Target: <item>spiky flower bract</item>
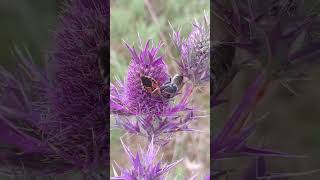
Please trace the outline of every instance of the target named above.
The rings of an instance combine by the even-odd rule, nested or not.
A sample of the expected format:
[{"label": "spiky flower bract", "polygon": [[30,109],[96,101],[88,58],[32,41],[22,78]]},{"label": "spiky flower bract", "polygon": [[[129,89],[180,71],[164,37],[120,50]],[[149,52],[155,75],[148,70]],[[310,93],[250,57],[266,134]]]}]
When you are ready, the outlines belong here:
[{"label": "spiky flower bract", "polygon": [[[61,17],[57,30],[54,35],[55,42],[53,52],[50,56],[50,61],[46,62],[50,69],[40,70],[32,62],[31,57],[25,57],[18,51],[22,63],[22,67],[15,77],[4,70],[1,70],[1,97],[0,110],[1,128],[6,135],[2,136],[1,143],[9,145],[1,148],[1,164],[6,165],[10,168],[24,172],[26,170],[33,173],[48,174],[64,173],[71,170],[79,170],[87,172],[106,164],[109,157],[107,132],[108,118],[107,114],[108,106],[106,95],[104,91],[106,87],[99,72],[98,59],[98,52],[102,44],[108,42],[109,8],[108,0],[73,0],[66,8]],[[101,54],[107,57],[108,54]]]},{"label": "spiky flower bract", "polygon": [[173,41],[179,52],[180,58],[176,61],[178,65],[180,73],[185,77],[192,81],[196,85],[203,85],[209,82],[210,78],[210,24],[208,16],[205,13],[203,22],[199,22],[196,20],[193,24],[192,30],[186,39],[181,38],[180,34],[180,30],[176,32],[174,30],[172,37]]},{"label": "spiky flower bract", "polygon": [[183,160],[181,159],[168,165],[164,164],[160,159],[160,161],[156,161],[157,155],[160,149],[160,147],[156,147],[152,137],[152,139],[146,151],[145,151],[140,148],[140,153],[138,152],[134,155],[127,145],[126,146],[121,138],[121,141],[122,145],[125,151],[129,158],[130,162],[132,166],[130,169],[126,169],[119,167],[121,174],[119,176],[115,169],[113,169],[115,176],[110,179],[121,180],[165,180],[166,178],[167,173],[175,166]]},{"label": "spiky flower bract", "polygon": [[140,116],[133,118],[116,116],[116,123],[115,127],[117,127],[126,130],[128,133],[140,135],[146,137],[150,140],[154,137],[156,143],[164,145],[169,142],[169,140],[173,137],[174,133],[185,131],[196,131],[190,127],[190,123],[194,121],[200,119],[193,114],[195,113],[191,110],[185,114],[179,114],[172,116],[165,117],[161,116]]}]

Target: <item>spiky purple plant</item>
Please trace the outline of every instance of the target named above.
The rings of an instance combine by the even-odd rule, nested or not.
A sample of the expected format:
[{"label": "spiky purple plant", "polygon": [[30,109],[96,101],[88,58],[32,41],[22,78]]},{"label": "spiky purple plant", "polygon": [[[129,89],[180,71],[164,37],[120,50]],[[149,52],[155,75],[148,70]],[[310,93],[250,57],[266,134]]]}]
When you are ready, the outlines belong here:
[{"label": "spiky purple plant", "polygon": [[49,90],[48,97],[51,104],[51,111],[48,116],[47,123],[42,126],[48,135],[48,142],[53,143],[66,158],[73,162],[78,166],[87,168],[96,166],[99,163],[104,163],[108,162],[107,130],[108,118],[107,112],[108,108],[107,95],[104,91],[106,85],[100,75],[99,66],[99,59],[107,59],[99,56],[108,56],[107,52],[100,54],[102,48],[104,43],[108,42],[109,9],[107,1],[103,0],[94,1],[92,0],[80,0],[72,2],[63,16],[55,34],[55,44],[50,64],[54,78],[54,87]]},{"label": "spiky purple plant", "polygon": [[[111,106],[111,112],[116,113],[132,115],[145,115],[154,114],[161,115],[165,113],[170,107],[168,101],[160,96],[156,95],[151,95],[146,91],[142,85],[141,80],[141,76],[147,76],[152,78],[161,85],[168,81],[170,77],[168,73],[167,65],[165,63],[163,57],[156,56],[162,45],[160,43],[157,47],[153,47],[153,44],[150,39],[146,44],[145,48],[138,54],[134,48],[127,45],[132,57],[128,69],[127,77],[124,85],[120,81],[117,86],[111,85],[111,94],[110,98]],[[151,49],[149,47],[151,43]]]},{"label": "spiky purple plant", "polygon": [[110,179],[119,180],[152,180],[150,179],[157,180],[162,180],[166,179],[167,173],[175,166],[183,160],[184,159],[181,159],[172,163],[167,165],[163,164],[162,160],[158,161],[156,161],[157,159],[157,155],[160,149],[160,147],[156,147],[152,138],[148,147],[146,151],[142,150],[140,146],[140,154],[138,151],[135,156],[128,147],[129,146],[125,145],[122,139],[121,140],[122,145],[125,151],[129,158],[130,162],[132,166],[130,169],[125,169],[118,166],[120,170],[121,174],[119,176],[117,172],[113,167],[113,171],[115,175],[115,176]]},{"label": "spiky purple plant", "polygon": [[[197,118],[194,114],[194,109],[189,108],[189,97],[192,91],[192,87],[188,83],[181,94],[180,102],[174,102],[174,101],[178,95],[169,99],[163,97],[159,94],[153,94],[147,91],[142,84],[141,79],[142,76],[153,78],[158,84],[160,86],[167,82],[170,77],[168,73],[167,66],[163,58],[156,56],[162,45],[160,44],[156,47],[154,47],[150,39],[140,53],[137,53],[135,49],[127,45],[132,57],[129,66],[126,81],[124,82],[118,80],[113,84],[111,84],[110,103],[110,108],[116,119],[116,127],[124,129],[128,132],[145,136],[150,140],[153,136],[158,143],[159,137],[165,134],[169,135],[175,132],[182,131],[193,131],[188,125]],[[151,43],[151,49],[149,47]]]},{"label": "spiky purple plant", "polygon": [[[211,156],[213,160],[214,169],[216,164],[215,161],[219,159],[243,156],[257,156],[261,157],[274,156],[291,157],[286,153],[281,153],[259,148],[247,147],[247,140],[253,132],[258,122],[249,122],[249,115],[254,112],[259,103],[263,98],[271,85],[276,82],[286,85],[294,79],[302,78],[308,70],[306,68],[319,62],[317,57],[320,49],[318,38],[311,39],[313,28],[317,23],[318,13],[308,13],[301,9],[299,13],[294,7],[303,7],[305,2],[289,1],[232,1],[214,0],[215,24],[213,31],[214,37],[215,47],[223,46],[230,51],[235,51],[243,62],[238,62],[236,70],[243,70],[242,67],[249,65],[257,71],[257,76],[246,92],[242,100],[229,117],[221,129],[212,140]],[[317,171],[312,171],[300,173],[270,175],[266,172],[265,163],[260,160],[258,165],[250,166],[251,170],[243,179],[287,179],[292,176],[304,175]],[[212,101],[215,107],[225,101],[218,98],[222,93],[226,86],[225,85],[221,86],[218,79],[228,73],[228,68],[215,68],[213,73],[218,76],[212,80],[218,85],[214,90],[214,95]],[[223,55],[222,49],[215,48],[214,54],[222,54],[221,59],[229,59],[227,55]],[[214,176],[218,178],[231,170],[219,171],[218,169]],[[215,55],[213,59],[217,66],[224,65]],[[233,77],[226,81],[226,85],[231,84]],[[231,67],[236,63],[232,62]],[[235,59],[234,56],[230,59]]]},{"label": "spiky purple plant", "polygon": [[198,85],[203,85],[209,82],[210,78],[210,27],[209,29],[210,24],[208,16],[204,14],[203,22],[199,22],[195,20],[192,27],[192,30],[186,39],[182,38],[180,34],[180,30],[178,31],[173,31],[172,39],[179,52],[180,56],[176,61],[178,65],[180,73],[184,76],[188,78],[193,84]]},{"label": "spiky purple plant", "polygon": [[[108,117],[107,113],[108,107],[107,97],[104,91],[106,88],[99,71],[98,59],[102,58],[100,52],[102,45],[108,42],[109,34],[108,30],[109,20],[109,2],[104,0],[74,0],[65,8],[54,36],[55,43],[53,53],[49,55],[50,59],[46,63],[50,69],[41,70],[33,64],[31,57],[24,57],[21,52],[17,51],[22,61],[21,68],[14,77],[3,69],[1,71],[1,82],[0,121],[2,132],[1,143],[8,145],[0,148],[1,164],[13,169],[22,171],[27,170],[33,173],[48,174],[64,173],[71,170],[80,170],[86,173],[91,170],[104,165],[108,162],[108,138],[107,133]],[[102,54],[103,57],[109,54]]]}]

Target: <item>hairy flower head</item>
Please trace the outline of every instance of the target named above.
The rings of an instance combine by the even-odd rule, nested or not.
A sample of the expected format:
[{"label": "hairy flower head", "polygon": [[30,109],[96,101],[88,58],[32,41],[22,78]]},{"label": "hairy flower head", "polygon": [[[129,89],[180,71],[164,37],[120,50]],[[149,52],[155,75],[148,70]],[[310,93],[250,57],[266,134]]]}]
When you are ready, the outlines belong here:
[{"label": "hairy flower head", "polygon": [[117,80],[114,84],[111,85],[110,101],[111,113],[115,114],[116,122],[116,127],[126,130],[130,133],[137,134],[144,136],[151,140],[151,137],[154,137],[156,142],[159,142],[160,138],[166,142],[169,138],[162,139],[161,136],[165,134],[169,136],[169,134],[179,131],[189,131],[193,130],[188,125],[193,120],[198,118],[194,116],[193,109],[188,107],[189,103],[188,100],[192,91],[192,87],[187,84],[181,93],[181,97],[179,102],[177,102],[175,97],[167,99],[158,94],[153,94],[145,89],[144,85],[142,83],[141,77],[149,77],[155,80],[158,85],[160,86],[167,82],[170,77],[168,73],[167,66],[162,57],[158,57],[156,56],[161,46],[160,44],[156,47],[153,46],[149,47],[152,43],[149,39],[144,49],[140,52],[138,54],[134,48],[127,45],[132,57],[129,66],[126,81]]},{"label": "hairy flower head", "polygon": [[98,56],[109,56],[106,52],[102,54],[99,53],[103,47],[102,45],[108,41],[108,24],[109,9],[107,1],[103,0],[91,1],[93,0],[78,0],[73,2],[65,13],[55,34],[55,43],[52,60],[54,79],[54,88],[48,94],[52,110],[47,124],[43,127],[50,136],[49,142],[54,143],[56,147],[61,148],[59,151],[68,159],[76,164],[80,167],[86,167],[95,166],[97,162],[106,163],[108,154],[107,149],[107,130],[108,118],[107,114],[108,106],[105,95],[105,85],[99,71],[99,59],[106,59]]},{"label": "hairy flower head", "polygon": [[131,47],[128,44],[127,47],[131,54],[131,58],[125,83],[119,81],[115,84],[111,86],[111,111],[115,113],[120,113],[134,115],[161,114],[166,111],[169,106],[169,101],[165,99],[158,94],[153,94],[147,91],[142,84],[141,77],[149,77],[153,79],[159,86],[163,84],[169,80],[169,76],[167,67],[162,56],[157,56],[158,52],[162,45],[160,44],[156,47],[154,47],[150,39],[146,44],[145,48],[139,53],[136,52],[135,48]]},{"label": "hairy flower head", "polygon": [[179,70],[182,75],[192,81],[196,85],[202,85],[210,81],[210,28],[209,30],[210,23],[208,18],[205,13],[204,18],[204,22],[201,23],[196,20],[193,24],[192,30],[186,39],[182,39],[180,36],[180,30],[176,32],[174,30],[172,38],[180,54],[180,58],[176,61],[179,67]]},{"label": "hairy flower head", "polygon": [[8,147],[0,149],[1,159],[1,164],[6,164],[10,167],[20,169],[23,173],[25,169],[44,174],[55,174],[77,169],[77,170],[88,171],[96,168],[108,162],[107,131],[108,118],[107,114],[108,106],[105,95],[105,84],[99,72],[98,59],[109,54],[100,54],[102,44],[108,42],[108,30],[109,3],[104,0],[75,0],[68,4],[62,15],[54,36],[54,46],[53,53],[49,55],[51,60],[47,62],[50,71],[40,70],[32,63],[32,59],[19,53],[23,68],[17,72],[18,76],[12,76],[3,70],[0,71],[0,77],[5,83],[0,85],[1,96],[0,111],[0,129],[6,129],[7,138],[0,139],[1,143],[8,144]]},{"label": "hairy flower head", "polygon": [[149,50],[149,45],[150,41],[148,41],[145,48],[139,55],[135,52],[134,48],[128,47],[132,55],[132,59],[129,65],[127,77],[126,81],[127,85],[125,90],[126,94],[125,98],[129,109],[136,113],[140,114],[151,113],[160,113],[164,111],[168,106],[168,101],[162,99],[161,96],[156,95],[152,95],[143,88],[141,81],[141,76],[147,76],[153,78],[159,85],[164,84],[169,78],[167,66],[164,61],[163,57],[157,57],[157,54],[161,46],[159,43],[158,47],[151,47]]}]

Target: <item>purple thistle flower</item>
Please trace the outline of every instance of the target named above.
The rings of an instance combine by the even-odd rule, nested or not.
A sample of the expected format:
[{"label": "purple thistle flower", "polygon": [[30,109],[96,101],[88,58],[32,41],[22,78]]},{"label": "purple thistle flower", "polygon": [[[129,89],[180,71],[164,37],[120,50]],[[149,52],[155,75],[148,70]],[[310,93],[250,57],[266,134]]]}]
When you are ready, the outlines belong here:
[{"label": "purple thistle flower", "polygon": [[[127,45],[132,57],[125,83],[118,80],[113,84],[111,84],[110,105],[111,112],[116,116],[116,127],[124,129],[130,133],[138,134],[147,137],[150,141],[152,136],[155,138],[157,143],[160,142],[160,136],[165,134],[168,135],[180,131],[193,131],[188,125],[197,118],[194,114],[195,110],[188,107],[189,103],[188,99],[192,91],[192,87],[190,84],[186,84],[181,98],[179,102],[174,103],[175,97],[168,99],[163,97],[159,94],[154,95],[146,90],[142,84],[141,77],[150,77],[155,80],[158,84],[160,86],[167,82],[170,78],[168,73],[167,66],[164,61],[163,57],[156,57],[157,53],[161,47],[161,43],[157,47],[153,47],[153,43],[149,40],[146,44],[145,48],[138,54],[134,48]],[[168,137],[161,140],[167,141]],[[131,119],[133,115],[137,119]],[[149,47],[151,43],[151,49]]]},{"label": "purple thistle flower", "polygon": [[[53,59],[52,64],[55,77],[54,87],[48,94],[52,108],[48,121],[42,128],[48,133],[48,142],[59,148],[62,156],[81,168],[87,168],[96,166],[100,163],[107,163],[108,159],[107,142],[107,116],[108,107],[107,98],[105,93],[106,85],[101,77],[99,69],[98,61],[101,49],[108,40],[108,24],[109,9],[107,1],[103,0],[94,1],[90,0],[79,0],[73,2],[61,19],[61,23],[55,35],[55,48],[53,52]],[[108,56],[108,54],[102,54],[102,56]]]},{"label": "purple thistle flower", "polygon": [[209,19],[205,13],[203,23],[201,23],[196,20],[193,24],[192,30],[186,39],[182,39],[180,35],[180,30],[176,32],[174,30],[172,37],[173,41],[179,52],[180,56],[179,60],[176,61],[178,65],[180,73],[185,77],[192,81],[196,85],[202,85],[210,81],[210,76],[210,24]]},{"label": "purple thistle flower", "polygon": [[[145,48],[138,54],[134,48],[126,44],[131,54],[132,58],[129,65],[127,76],[125,84],[119,81],[115,85],[111,85],[111,95],[110,99],[111,105],[111,112],[119,114],[137,115],[162,114],[169,108],[169,101],[163,98],[159,95],[152,95],[145,90],[141,82],[141,76],[145,76],[153,78],[159,85],[161,85],[168,81],[170,77],[169,76],[167,66],[164,61],[163,57],[158,57],[157,54],[160,49],[162,45],[160,43],[157,47],[153,47],[153,44],[150,39],[146,44]],[[151,48],[148,47],[151,43]]]},{"label": "purple thistle flower", "polygon": [[175,166],[183,160],[184,159],[181,159],[168,165],[162,163],[161,160],[156,162],[156,158],[158,153],[160,149],[160,147],[156,147],[154,143],[153,142],[153,137],[152,139],[146,151],[145,151],[140,148],[140,154],[138,151],[135,156],[128,147],[124,143],[120,138],[123,147],[125,151],[129,158],[130,162],[132,166],[131,169],[125,169],[118,166],[121,172],[121,175],[118,175],[118,174],[114,168],[113,169],[115,176],[110,178],[112,179],[119,180],[151,180],[149,179],[158,180],[162,180],[166,179],[166,174]]},{"label": "purple thistle flower", "polygon": [[0,105],[1,128],[7,129],[7,139],[0,139],[4,143],[8,144],[13,147],[0,150],[2,164],[8,164],[14,167],[28,169],[45,174],[51,173],[56,174],[76,169],[85,171],[89,171],[107,163],[109,154],[107,145],[108,104],[105,90],[106,86],[99,71],[98,59],[105,59],[99,56],[108,56],[108,54],[100,53],[103,46],[108,41],[109,9],[109,1],[101,0],[75,0],[68,5],[62,16],[61,21],[54,36],[55,44],[53,52],[48,63],[50,71],[45,72],[39,70],[33,65],[30,57],[26,58],[19,54],[24,66],[23,71],[18,71],[20,76],[13,77],[2,69],[0,78],[5,82],[0,85],[2,97]]}]

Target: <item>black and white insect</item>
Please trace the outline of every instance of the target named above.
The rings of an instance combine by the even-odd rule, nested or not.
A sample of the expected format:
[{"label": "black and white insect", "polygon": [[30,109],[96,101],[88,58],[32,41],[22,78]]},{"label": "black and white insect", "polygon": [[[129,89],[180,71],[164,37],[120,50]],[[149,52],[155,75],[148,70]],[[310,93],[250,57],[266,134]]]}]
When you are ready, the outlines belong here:
[{"label": "black and white insect", "polygon": [[183,76],[177,74],[171,79],[170,77],[170,81],[164,84],[160,87],[161,96],[168,99],[171,98],[173,98],[176,94],[181,88],[183,84]]},{"label": "black and white insect", "polygon": [[160,86],[158,82],[151,77],[147,76],[141,76],[141,83],[144,89],[150,94],[156,96],[160,96],[166,99],[169,99],[174,97],[181,88],[183,83],[183,76],[176,74],[174,77],[167,82]]}]

